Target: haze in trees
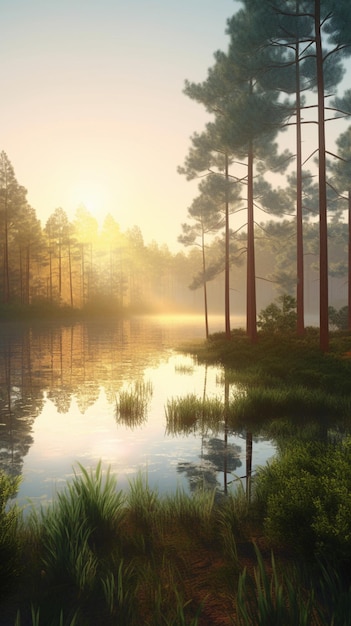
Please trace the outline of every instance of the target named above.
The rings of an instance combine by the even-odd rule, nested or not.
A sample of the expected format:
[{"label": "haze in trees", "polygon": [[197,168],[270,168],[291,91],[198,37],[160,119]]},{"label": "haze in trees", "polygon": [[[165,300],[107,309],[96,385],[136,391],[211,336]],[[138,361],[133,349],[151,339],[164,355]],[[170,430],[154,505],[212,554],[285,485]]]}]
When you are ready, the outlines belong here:
[{"label": "haze in trees", "polygon": [[[214,55],[215,63],[208,71],[207,80],[201,84],[185,83],[185,94],[204,106],[213,117],[218,149],[230,157],[236,179],[246,186],[247,278],[247,333],[254,343],[257,337],[255,240],[258,232],[255,216],[259,203],[264,210],[272,215],[290,216],[294,205],[294,213],[296,248],[295,292],[297,303],[297,333],[304,334],[305,271],[304,266],[304,220],[309,210],[305,200],[312,192],[316,199],[312,202],[318,209],[319,233],[319,308],[320,348],[325,351],[329,344],[328,307],[329,303],[328,220],[328,195],[326,124],[327,120],[350,116],[351,110],[350,92],[326,102],[335,92],[344,72],[343,61],[351,51],[351,35],[345,25],[350,20],[351,8],[347,1],[319,0],[310,1],[296,0],[267,4],[254,0],[242,0],[240,10],[227,21],[227,32],[230,38],[227,52],[217,51]],[[293,160],[288,152],[279,153],[277,141],[281,132],[292,125],[296,127],[295,145],[296,161],[295,177],[288,169],[288,182],[291,188],[272,187],[272,183],[262,177],[262,173],[283,173]],[[311,188],[310,175],[303,172],[302,147],[305,123],[316,125],[316,147],[306,159],[316,158],[318,184]],[[190,178],[203,167],[210,171],[216,163],[202,152],[200,156],[201,135],[197,134],[192,139],[192,145],[184,167],[179,170]],[[294,180],[295,184],[294,198],[291,186]],[[307,111],[309,120],[303,119]],[[242,166],[247,168],[243,175]]]}]

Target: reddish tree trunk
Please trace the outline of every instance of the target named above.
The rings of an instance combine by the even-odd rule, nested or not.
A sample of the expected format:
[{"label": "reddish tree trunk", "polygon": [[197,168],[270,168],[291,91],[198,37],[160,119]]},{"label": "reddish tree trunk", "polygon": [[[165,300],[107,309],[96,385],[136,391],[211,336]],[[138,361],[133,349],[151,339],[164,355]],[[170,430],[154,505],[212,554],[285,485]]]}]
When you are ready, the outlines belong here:
[{"label": "reddish tree trunk", "polygon": [[257,341],[256,307],[256,295],[255,272],[255,259],[254,236],[254,213],[253,190],[253,151],[252,142],[250,142],[248,153],[248,210],[247,245],[247,333],[253,344]]},{"label": "reddish tree trunk", "polygon": [[[301,106],[300,83],[299,52],[299,45],[297,41],[295,51],[296,73],[296,148],[297,152],[296,159],[296,191],[297,195],[296,206],[297,236],[297,286],[296,291],[297,313],[297,334],[302,336],[305,330],[304,325],[304,268],[303,245],[303,219],[302,196],[302,152],[301,129]],[[299,1],[296,4],[296,11],[298,14],[299,6]]]}]

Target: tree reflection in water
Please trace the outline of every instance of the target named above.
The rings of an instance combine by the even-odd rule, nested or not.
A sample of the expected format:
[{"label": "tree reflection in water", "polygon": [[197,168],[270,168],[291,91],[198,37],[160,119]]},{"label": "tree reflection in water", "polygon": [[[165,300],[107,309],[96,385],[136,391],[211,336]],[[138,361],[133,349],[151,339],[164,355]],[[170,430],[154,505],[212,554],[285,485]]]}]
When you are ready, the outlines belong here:
[{"label": "tree reflection in water", "polygon": [[179,462],[177,468],[178,473],[185,473],[188,479],[191,491],[194,491],[200,487],[204,489],[223,488],[221,483],[217,478],[218,473],[233,472],[238,468],[242,466],[242,462],[240,459],[241,447],[233,443],[229,443],[213,436],[203,443],[203,451],[198,464],[191,462]]},{"label": "tree reflection in water", "polygon": [[[42,323],[34,325],[7,325],[0,330],[0,468],[13,475],[24,474],[18,498],[22,505],[29,496],[34,502],[50,500],[62,484],[72,476],[72,467],[77,461],[88,467],[95,467],[100,459],[116,473],[120,486],[128,486],[129,480],[141,470],[146,472],[151,486],[160,487],[160,491],[176,491],[180,477],[190,491],[196,482],[215,486],[223,481],[225,487],[227,478],[242,462],[240,435],[228,430],[223,410],[223,398],[215,398],[223,393],[222,368],[200,365],[189,355],[174,351],[175,347],[203,334],[203,320],[160,320],[152,318],[134,318],[127,320],[110,320],[69,324]],[[169,428],[165,416],[165,407],[172,394],[182,397],[193,394],[200,398],[200,410],[187,433]],[[204,399],[210,400],[205,413],[202,405]],[[135,393],[140,401],[136,409]],[[269,449],[269,457],[274,449],[273,443]]]},{"label": "tree reflection in water", "polygon": [[10,333],[0,335],[0,381],[1,385],[0,402],[0,469],[14,476],[21,475],[23,460],[33,442],[31,431],[34,420],[41,411],[43,404],[42,394],[38,393],[36,383],[32,375],[30,344],[27,337],[18,344],[12,345]]},{"label": "tree reflection in water", "polygon": [[[229,419],[230,385],[226,371],[223,375],[223,389],[224,393],[223,402],[219,402],[218,398],[208,399],[207,394],[207,365],[205,371],[202,399],[191,396],[187,402],[181,398],[169,402],[166,412],[167,424],[170,431],[174,433],[189,433],[189,429],[201,436],[201,451],[198,463],[184,461],[180,461],[177,466],[177,472],[186,475],[192,492],[198,489],[217,489],[227,493],[228,487],[228,477],[231,477],[230,483],[234,483],[233,475],[238,468],[242,466],[241,455],[242,449],[240,445],[229,442],[229,435],[236,436],[233,431],[229,432],[228,423]],[[246,433],[246,477],[246,492],[250,499],[250,491],[252,467],[252,433]],[[223,431],[223,440],[216,436]],[[223,475],[223,481],[218,480],[218,474]],[[212,430],[212,437],[205,437]]]}]

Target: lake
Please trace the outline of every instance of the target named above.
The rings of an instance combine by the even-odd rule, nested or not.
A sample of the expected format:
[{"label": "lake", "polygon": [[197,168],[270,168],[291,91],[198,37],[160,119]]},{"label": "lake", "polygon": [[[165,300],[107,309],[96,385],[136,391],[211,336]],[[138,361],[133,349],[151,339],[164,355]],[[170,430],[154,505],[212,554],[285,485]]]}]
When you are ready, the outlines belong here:
[{"label": "lake", "polygon": [[[222,425],[216,431],[197,427],[186,432],[174,432],[167,423],[166,410],[167,402],[193,394],[200,397],[224,398],[223,368],[199,364],[189,354],[177,351],[179,345],[191,340],[204,338],[203,317],[136,317],[124,320],[112,320],[67,324],[4,325],[0,332],[0,468],[12,474],[23,476],[16,502],[21,506],[47,504],[82,465],[94,469],[101,459],[104,471],[109,467],[116,476],[118,488],[128,488],[130,481],[141,473],[150,486],[162,493],[173,493],[179,487],[190,493],[197,485],[223,490],[225,485],[240,479],[245,482],[247,453],[252,441],[245,432],[227,432]],[[138,417],[129,418],[117,409],[123,395],[134,394],[138,388],[146,390],[145,408]],[[275,453],[274,442],[255,436],[252,442],[252,469],[265,464]],[[213,319],[210,331],[223,330],[223,319]],[[235,394],[235,385],[228,391]]]}]

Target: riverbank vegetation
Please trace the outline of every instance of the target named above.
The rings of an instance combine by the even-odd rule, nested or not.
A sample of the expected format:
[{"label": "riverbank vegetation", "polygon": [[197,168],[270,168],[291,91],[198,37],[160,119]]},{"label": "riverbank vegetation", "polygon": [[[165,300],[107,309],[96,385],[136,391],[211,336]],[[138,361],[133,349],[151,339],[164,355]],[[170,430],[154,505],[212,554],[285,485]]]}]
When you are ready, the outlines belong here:
[{"label": "riverbank vegetation", "polygon": [[49,507],[28,513],[24,520],[9,499],[18,487],[6,474],[1,476],[1,626],[42,625],[88,626],[92,624],[209,625],[305,624],[309,625],[348,624],[351,602],[351,502],[350,373],[350,333],[332,332],[330,353],[321,353],[315,329],[308,329],[304,338],[260,331],[257,343],[253,345],[243,332],[233,331],[230,342],[218,333],[204,343],[185,347],[199,360],[224,364],[224,385],[231,381],[223,403],[217,398],[170,398],[165,409],[168,430],[191,432],[199,419],[205,428],[255,429],[267,432],[277,442],[277,456],[254,474],[249,495],[239,481],[231,484],[225,492],[196,488],[190,496],[181,491],[171,495],[161,495],[148,487],[147,477],[140,475],[125,492],[118,489],[118,479],[99,463],[95,470],[77,466],[74,478]]},{"label": "riverbank vegetation", "polygon": [[[141,476],[132,483],[128,494],[116,489],[116,479],[108,473],[103,473],[101,463],[90,473],[80,465],[73,480],[59,495],[56,502],[22,521],[15,509],[2,513],[2,521],[9,520],[2,528],[1,552],[6,544],[10,545],[12,559],[5,569],[1,559],[1,624],[64,625],[116,624],[123,625],[144,624],[157,625],[276,624],[297,625],[346,624],[351,606],[350,582],[345,574],[350,556],[350,539],[345,531],[350,519],[348,507],[336,507],[335,493],[340,493],[340,506],[351,481],[350,471],[344,472],[350,458],[341,453],[351,449],[349,442],[345,449],[334,448],[339,461],[323,467],[323,457],[319,455],[319,464],[309,465],[313,451],[305,457],[311,483],[306,478],[299,489],[302,462],[296,467],[297,452],[263,472],[259,478],[255,497],[250,503],[241,488],[219,499],[210,491],[189,496],[180,491],[172,496],[160,496]],[[321,477],[326,477],[330,469],[330,485],[342,478],[342,484],[325,499],[320,495],[329,491]],[[314,494],[314,505],[310,499],[312,489]],[[291,495],[286,502],[283,494]]]}]

